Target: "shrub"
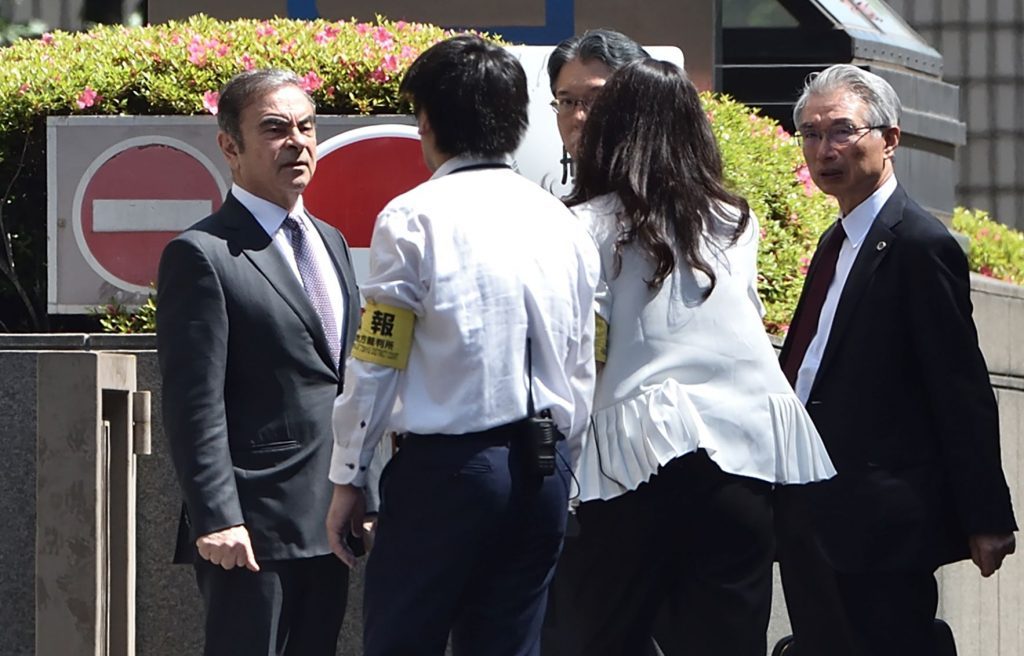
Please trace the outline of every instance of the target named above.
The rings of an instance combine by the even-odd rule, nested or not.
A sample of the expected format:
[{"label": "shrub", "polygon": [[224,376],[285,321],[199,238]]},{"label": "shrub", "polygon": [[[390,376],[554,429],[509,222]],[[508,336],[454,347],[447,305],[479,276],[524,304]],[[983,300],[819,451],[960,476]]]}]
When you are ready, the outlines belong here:
[{"label": "shrub", "polygon": [[760,225],[761,237],[759,253],[759,290],[766,309],[764,320],[767,329],[774,334],[784,334],[795,309],[809,261],[821,233],[837,215],[838,210],[833,200],[818,190],[811,182],[798,142],[772,119],[760,116],[758,112],[725,96],[704,95],[703,100],[723,157],[726,181],[732,190],[746,198]]},{"label": "shrub", "polygon": [[127,308],[122,304],[113,302],[94,311],[104,332],[121,334],[155,332],[156,328],[156,303],[154,295],[150,295],[145,302],[137,308]]},{"label": "shrub", "polygon": [[[379,19],[372,23],[289,20],[285,19],[220,21],[200,15],[185,21],[146,27],[101,26],[84,33],[49,32],[37,40],[23,40],[0,50],[0,225],[0,330],[47,330],[54,325],[45,312],[46,187],[45,118],[49,115],[86,114],[200,114],[215,111],[218,89],[235,73],[253,67],[280,67],[298,72],[322,113],[389,113],[410,111],[398,96],[398,85],[407,66],[423,50],[452,33],[434,26]],[[817,238],[838,212],[835,204],[811,183],[799,146],[776,122],[727,97],[704,93],[703,100],[723,155],[727,184],[749,202],[760,223],[759,286],[766,308],[765,325],[771,333],[783,333],[788,327]],[[958,210],[955,226],[972,237],[972,269],[1021,283],[1023,247],[1019,233],[1009,232],[980,213]],[[133,319],[130,309],[112,305],[96,312],[105,328],[112,330],[150,329],[151,318]]]},{"label": "shrub", "polygon": [[983,275],[1020,285],[1024,283],[1024,234],[1018,231],[996,222],[984,211],[955,208],[952,224],[954,229],[968,236],[970,240],[968,256],[970,269]]}]

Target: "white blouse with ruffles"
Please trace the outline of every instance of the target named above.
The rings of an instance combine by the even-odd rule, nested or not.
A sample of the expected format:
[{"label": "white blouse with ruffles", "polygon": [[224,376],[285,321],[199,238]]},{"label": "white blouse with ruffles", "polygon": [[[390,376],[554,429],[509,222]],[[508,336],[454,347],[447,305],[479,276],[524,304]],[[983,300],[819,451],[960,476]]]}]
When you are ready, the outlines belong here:
[{"label": "white blouse with ruffles", "polygon": [[653,265],[632,244],[622,249],[621,272],[616,276],[614,245],[618,229],[616,215],[623,208],[617,196],[606,195],[572,208],[596,241],[601,256],[602,276],[598,290],[597,311],[609,324],[607,361],[597,381],[591,429],[585,440],[578,467],[581,501],[612,498],[637,488],[671,460],[702,448],[724,472],[775,483],[798,484],[834,477],[835,470],[814,425],[783,374],[761,320],[763,309],[757,293],[757,244],[759,232],[754,215],[735,245],[727,241],[734,224],[725,224],[718,235],[706,236],[700,252],[718,276],[715,287],[708,299],[701,298],[709,283],[708,277],[679,264],[658,290],[650,291],[644,281],[652,277]]}]

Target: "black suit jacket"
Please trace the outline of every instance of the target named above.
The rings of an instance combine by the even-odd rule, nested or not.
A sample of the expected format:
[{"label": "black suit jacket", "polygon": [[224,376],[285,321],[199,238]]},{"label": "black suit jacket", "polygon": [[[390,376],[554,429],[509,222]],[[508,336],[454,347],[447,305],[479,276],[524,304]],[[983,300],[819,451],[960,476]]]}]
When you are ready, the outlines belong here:
[{"label": "black suit jacket", "polygon": [[[1005,533],[1016,529],[1008,488],[1001,468],[997,407],[973,321],[967,260],[959,245],[939,221],[926,212],[899,185],[875,220],[860,249],[843,290],[807,407],[838,471],[836,479],[808,487],[818,540],[832,565],[841,570],[933,568],[969,556],[967,535],[985,533]],[[787,358],[791,342],[787,338],[781,358]],[[818,257],[814,257],[808,277],[813,276]],[[793,324],[804,307],[802,297]]]},{"label": "black suit jacket", "polygon": [[[332,362],[323,328],[301,285],[279,250],[248,210],[229,193],[221,209],[171,240],[162,255],[158,276],[157,343],[163,382],[163,423],[185,501],[175,557],[178,563],[194,559],[196,536],[243,523],[250,533],[256,559],[278,560],[330,554],[324,523],[332,488],[327,476],[333,442],[331,415],[343,376]],[[343,354],[349,351],[359,319],[359,299],[347,244],[338,230],[314,218],[348,298],[347,331],[343,338]]]}]

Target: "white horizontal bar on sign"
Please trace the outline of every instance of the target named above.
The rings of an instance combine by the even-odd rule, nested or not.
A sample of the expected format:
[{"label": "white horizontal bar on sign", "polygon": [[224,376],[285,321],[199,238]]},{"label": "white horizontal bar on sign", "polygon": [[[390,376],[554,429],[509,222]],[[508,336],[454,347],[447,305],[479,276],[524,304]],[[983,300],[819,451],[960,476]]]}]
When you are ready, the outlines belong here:
[{"label": "white horizontal bar on sign", "polygon": [[93,201],[93,231],[98,233],[111,232],[180,232],[212,213],[212,203],[208,200],[163,200],[105,199]]}]

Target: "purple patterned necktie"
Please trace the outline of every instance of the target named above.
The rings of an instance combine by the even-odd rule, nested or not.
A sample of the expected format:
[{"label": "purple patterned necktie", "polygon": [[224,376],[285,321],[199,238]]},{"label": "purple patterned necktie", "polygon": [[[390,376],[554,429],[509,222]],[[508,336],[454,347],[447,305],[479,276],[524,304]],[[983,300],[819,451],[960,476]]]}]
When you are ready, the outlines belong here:
[{"label": "purple patterned necktie", "polygon": [[336,317],[331,304],[326,285],[316,261],[306,231],[305,224],[292,216],[288,216],[283,223],[288,232],[295,259],[306,294],[311,304],[319,316],[335,366],[340,360],[341,344]]}]

